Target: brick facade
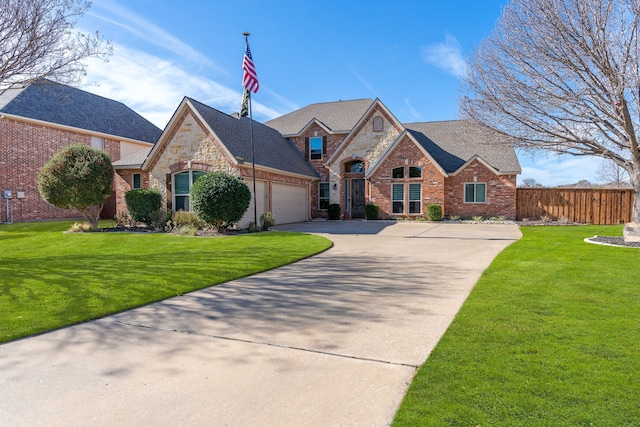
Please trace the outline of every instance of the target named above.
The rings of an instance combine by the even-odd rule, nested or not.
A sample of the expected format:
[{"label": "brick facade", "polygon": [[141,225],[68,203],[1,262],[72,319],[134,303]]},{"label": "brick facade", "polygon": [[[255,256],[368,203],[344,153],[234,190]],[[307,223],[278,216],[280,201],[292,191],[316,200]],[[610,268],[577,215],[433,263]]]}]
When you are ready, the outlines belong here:
[{"label": "brick facade", "polygon": [[[509,219],[516,219],[516,175],[497,175],[480,161],[474,160],[460,172],[445,179],[445,193],[444,204],[447,216],[458,215],[462,217],[481,216],[504,216]],[[464,183],[475,183],[486,183],[486,203],[464,203]]]},{"label": "brick facade", "polygon": [[[406,217],[414,218],[426,216],[427,205],[436,203],[443,205],[444,199],[444,176],[442,172],[423,151],[418,148],[408,137],[404,137],[376,168],[374,173],[369,180],[371,184],[370,189],[369,201],[378,205],[380,218]],[[408,207],[409,203],[408,184],[417,183],[421,184],[421,213],[409,213]],[[397,214],[392,213],[392,184],[405,184],[404,197],[404,212]],[[421,168],[421,177],[413,178],[409,176],[409,167]],[[396,168],[404,168],[403,178],[393,178],[392,171]]]},{"label": "brick facade", "polygon": [[[50,205],[41,198],[37,186],[37,173],[53,155],[65,147],[72,144],[80,144],[91,145],[91,134],[78,131],[69,130],[47,125],[21,121],[3,117],[0,121],[0,191],[7,189],[12,190],[14,198],[9,201],[11,221],[78,218],[82,217],[77,211],[60,209]],[[114,161],[120,159],[120,144],[119,140],[105,139],[104,143],[105,149]],[[5,199],[0,199],[2,205],[0,211],[0,222],[6,222],[6,203]],[[24,198],[17,199],[18,193],[24,194]]]}]

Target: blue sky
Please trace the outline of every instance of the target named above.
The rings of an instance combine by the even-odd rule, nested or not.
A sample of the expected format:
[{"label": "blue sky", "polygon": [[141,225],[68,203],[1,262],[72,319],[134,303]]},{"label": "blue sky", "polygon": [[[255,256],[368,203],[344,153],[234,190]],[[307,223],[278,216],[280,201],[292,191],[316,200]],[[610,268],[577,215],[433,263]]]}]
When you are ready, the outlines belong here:
[{"label": "blue sky", "polygon": [[[109,62],[91,61],[82,89],[123,102],[163,129],[184,95],[228,113],[239,111],[241,98],[242,58],[244,51],[244,31],[252,32],[249,39],[261,89],[252,97],[254,120],[265,121],[312,103],[364,98],[379,98],[401,122],[450,120],[458,118],[459,87],[466,63],[480,41],[490,33],[507,0],[465,0],[446,2],[429,0],[387,1],[235,0],[231,1],[157,0],[98,0],[78,23],[79,28],[88,32],[98,31],[113,44],[114,52]],[[518,179],[531,178],[547,186],[566,184],[585,179],[596,182],[595,172],[601,160],[567,157],[518,155],[524,172]]]}]

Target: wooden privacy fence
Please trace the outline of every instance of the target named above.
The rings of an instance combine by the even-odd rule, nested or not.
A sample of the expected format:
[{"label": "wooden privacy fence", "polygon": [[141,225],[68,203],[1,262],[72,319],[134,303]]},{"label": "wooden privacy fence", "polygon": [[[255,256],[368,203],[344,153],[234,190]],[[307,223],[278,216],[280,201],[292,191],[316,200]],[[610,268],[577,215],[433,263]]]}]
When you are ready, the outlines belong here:
[{"label": "wooden privacy fence", "polygon": [[563,217],[572,222],[605,225],[610,225],[630,222],[633,204],[634,191],[630,189],[589,189],[567,188],[517,188],[516,214],[518,221],[523,219],[538,220],[545,216],[553,220],[559,220]]}]

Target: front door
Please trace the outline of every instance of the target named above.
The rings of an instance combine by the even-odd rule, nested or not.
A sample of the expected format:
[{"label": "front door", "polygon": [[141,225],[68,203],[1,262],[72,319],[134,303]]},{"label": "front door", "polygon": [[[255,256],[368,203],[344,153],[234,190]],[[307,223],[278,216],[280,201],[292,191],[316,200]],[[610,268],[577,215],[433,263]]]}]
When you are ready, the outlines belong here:
[{"label": "front door", "polygon": [[364,193],[365,185],[365,179],[353,179],[351,182],[351,218],[365,218],[365,191]]}]

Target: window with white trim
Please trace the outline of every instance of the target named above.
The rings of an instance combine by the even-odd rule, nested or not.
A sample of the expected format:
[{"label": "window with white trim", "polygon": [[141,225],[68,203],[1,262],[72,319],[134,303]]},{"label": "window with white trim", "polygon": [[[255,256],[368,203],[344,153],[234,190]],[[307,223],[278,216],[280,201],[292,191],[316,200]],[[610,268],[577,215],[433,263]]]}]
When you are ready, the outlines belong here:
[{"label": "window with white trim", "polygon": [[392,214],[404,214],[404,184],[392,184]]},{"label": "window with white trim", "polygon": [[404,177],[404,167],[397,167],[399,168],[394,168],[392,171],[392,178],[395,179],[403,179]]},{"label": "window with white trim", "polygon": [[173,192],[174,196],[174,211],[182,210],[187,212],[190,211],[189,194],[192,185],[197,179],[206,174],[206,172],[189,170],[189,171],[180,172],[175,174],[173,180],[173,184],[174,188]]},{"label": "window with white trim", "polygon": [[317,160],[322,159],[323,155],[323,137],[311,137],[309,140],[310,160]]},{"label": "window with white trim", "polygon": [[105,142],[104,138],[91,136],[91,147],[97,149],[104,151],[105,147]]},{"label": "window with white trim", "polygon": [[408,194],[409,192],[409,214],[421,214],[421,183],[410,183],[408,185],[409,189]]},{"label": "window with white trim", "polygon": [[141,174],[139,173],[133,173],[132,176],[132,183],[131,188],[134,189],[138,189],[142,188]]},{"label": "window with white trim", "polygon": [[486,183],[464,183],[464,203],[486,203]]},{"label": "window with white trim", "polygon": [[409,166],[409,178],[421,178],[422,176],[422,168],[420,167]]},{"label": "window with white trim", "polygon": [[320,182],[319,185],[319,203],[318,208],[322,210],[326,210],[328,209],[330,197],[329,198],[330,190],[329,192],[330,186],[329,188],[330,184],[329,182]]}]

